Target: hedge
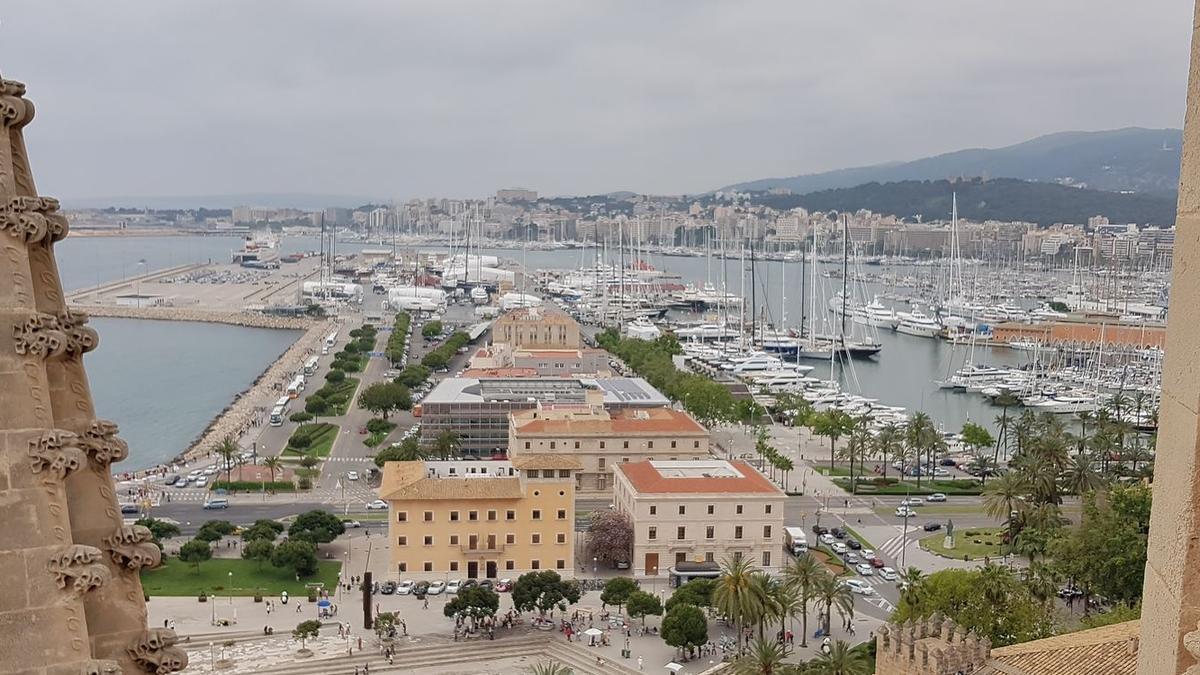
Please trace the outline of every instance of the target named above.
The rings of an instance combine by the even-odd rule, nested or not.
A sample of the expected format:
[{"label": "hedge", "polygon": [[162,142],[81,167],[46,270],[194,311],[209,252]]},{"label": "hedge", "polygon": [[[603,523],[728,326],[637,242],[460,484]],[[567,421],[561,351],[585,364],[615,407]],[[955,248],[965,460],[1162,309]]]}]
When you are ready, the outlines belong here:
[{"label": "hedge", "polygon": [[231,492],[244,491],[261,491],[265,484],[265,488],[270,491],[281,492],[288,492],[295,491],[295,485],[289,481],[217,481],[210,484],[210,490],[223,489]]},{"label": "hedge", "polygon": [[468,335],[464,332],[458,331],[453,334],[436,349],[426,354],[422,361],[422,365],[433,370],[440,368],[446,367],[457,352],[458,349],[468,344],[470,340]]},{"label": "hedge", "polygon": [[411,323],[411,318],[409,314],[405,312],[396,313],[392,330],[385,348],[385,354],[393,364],[398,364],[404,356],[408,330]]}]

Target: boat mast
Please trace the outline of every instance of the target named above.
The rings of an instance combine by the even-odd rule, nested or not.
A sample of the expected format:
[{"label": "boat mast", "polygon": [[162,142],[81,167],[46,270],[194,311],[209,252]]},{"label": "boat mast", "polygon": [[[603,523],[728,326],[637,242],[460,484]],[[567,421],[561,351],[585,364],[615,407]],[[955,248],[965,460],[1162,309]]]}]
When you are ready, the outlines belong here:
[{"label": "boat mast", "polygon": [[843,226],[843,266],[842,275],[843,279],[842,290],[841,324],[841,341],[844,349],[845,347],[845,340],[848,292],[848,241],[849,237],[848,228],[848,220],[844,214],[842,214]]}]

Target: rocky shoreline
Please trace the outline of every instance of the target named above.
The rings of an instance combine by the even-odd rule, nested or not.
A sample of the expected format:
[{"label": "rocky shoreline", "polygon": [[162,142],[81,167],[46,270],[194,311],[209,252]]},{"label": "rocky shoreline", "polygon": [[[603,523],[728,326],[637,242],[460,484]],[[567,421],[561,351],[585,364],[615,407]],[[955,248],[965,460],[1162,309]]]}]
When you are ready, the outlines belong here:
[{"label": "rocky shoreline", "polygon": [[72,303],[72,307],[81,310],[94,317],[205,322],[226,324],[244,327],[280,329],[307,330],[315,325],[323,325],[323,321],[300,317],[286,317],[235,311],[208,310],[173,307],[132,307],[78,303]]}]

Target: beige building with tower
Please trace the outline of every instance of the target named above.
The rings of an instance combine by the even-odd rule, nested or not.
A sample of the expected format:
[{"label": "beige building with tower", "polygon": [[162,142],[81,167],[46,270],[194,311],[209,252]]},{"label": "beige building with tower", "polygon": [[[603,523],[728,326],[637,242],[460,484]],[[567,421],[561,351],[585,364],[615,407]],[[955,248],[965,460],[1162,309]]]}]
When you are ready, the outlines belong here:
[{"label": "beige building with tower", "polygon": [[582,346],[579,325],[574,319],[562,311],[545,306],[518,309],[505,313],[496,320],[492,328],[492,342],[506,344],[516,349],[542,349],[575,350]]},{"label": "beige building with tower", "polygon": [[633,524],[634,538],[632,568],[636,577],[682,576],[676,568],[680,564],[703,563],[718,564],[725,559],[747,558],[759,569],[771,574],[778,573],[786,561],[782,543],[786,494],[746,462],[706,459],[697,461],[644,461],[616,465],[613,508],[628,515]]},{"label": "beige building with tower", "polygon": [[599,404],[581,405],[539,405],[535,409],[511,412],[508,448],[513,458],[557,453],[571,456],[579,462],[581,469],[576,475],[576,488],[580,495],[610,493],[613,488],[613,469],[617,464],[650,460],[702,460],[710,458],[710,438],[708,430],[686,413],[668,407],[608,409]]},{"label": "beige building with tower", "polygon": [[388,503],[390,577],[397,579],[514,578],[526,572],[551,569],[569,577],[574,569],[574,475],[579,465],[573,458],[555,455],[536,455],[508,462],[422,462],[389,462],[384,465],[379,497]]}]

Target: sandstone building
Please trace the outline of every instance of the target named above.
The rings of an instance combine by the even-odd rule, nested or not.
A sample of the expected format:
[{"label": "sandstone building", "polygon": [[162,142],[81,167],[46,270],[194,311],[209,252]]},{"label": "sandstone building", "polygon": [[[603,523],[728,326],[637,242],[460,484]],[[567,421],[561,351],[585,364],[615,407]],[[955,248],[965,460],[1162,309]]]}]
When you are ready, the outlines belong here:
[{"label": "sandstone building", "polygon": [[544,306],[517,309],[506,313],[496,320],[492,327],[492,342],[510,344],[513,348],[529,349],[577,349],[582,346],[578,323],[564,312]]}]

